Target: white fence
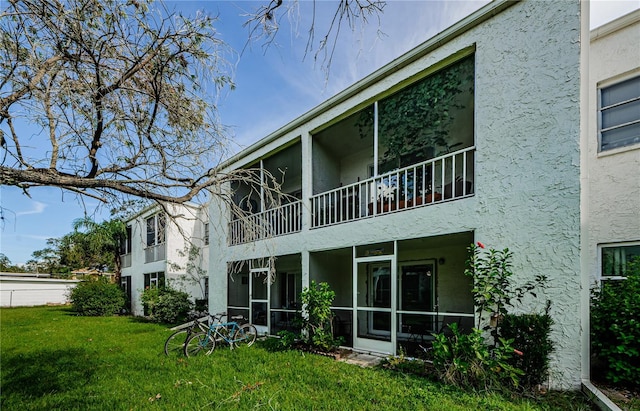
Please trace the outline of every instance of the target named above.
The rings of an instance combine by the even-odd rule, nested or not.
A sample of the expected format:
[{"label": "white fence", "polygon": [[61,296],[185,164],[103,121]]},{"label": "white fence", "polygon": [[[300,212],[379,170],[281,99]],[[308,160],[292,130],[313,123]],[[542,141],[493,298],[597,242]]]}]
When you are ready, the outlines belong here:
[{"label": "white fence", "polygon": [[3,277],[0,277],[0,306],[4,307],[35,306],[51,304],[64,304],[68,303],[68,296],[71,289],[75,287],[79,280],[46,279],[40,278],[16,277]]}]

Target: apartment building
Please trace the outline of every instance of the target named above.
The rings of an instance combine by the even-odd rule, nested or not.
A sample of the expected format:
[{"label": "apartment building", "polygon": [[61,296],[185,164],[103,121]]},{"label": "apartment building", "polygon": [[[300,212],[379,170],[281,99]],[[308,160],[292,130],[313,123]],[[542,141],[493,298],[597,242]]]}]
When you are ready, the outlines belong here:
[{"label": "apartment building", "polygon": [[[300,309],[299,292],[312,282],[327,282],[336,293],[333,310],[337,317],[335,331],[354,349],[394,354],[454,321],[466,328],[476,325],[470,279],[464,275],[467,247],[478,240],[492,248],[509,248],[514,254],[515,283],[522,284],[543,273],[549,278],[548,289],[515,308],[519,312],[540,311],[550,299],[555,348],[549,384],[556,388],[577,388],[589,375],[589,288],[602,279],[620,279],[626,263],[640,252],[640,47],[640,11],[635,11],[588,33],[588,4],[577,2],[493,2],[236,155],[225,164],[225,171],[253,170],[262,182],[228,184],[222,197],[201,208],[188,206],[190,217],[159,237],[160,209],[149,208],[131,220],[130,262],[122,273],[129,290],[138,290],[162,280],[156,273],[182,274],[170,270],[170,261],[182,258],[172,250],[184,249],[184,233],[189,232],[205,247],[201,268],[208,270],[209,310],[245,315],[265,334],[291,328],[296,311]],[[281,195],[270,190],[272,177],[279,181]],[[142,305],[134,302],[134,313],[141,313]]]},{"label": "apartment building", "polygon": [[122,263],[121,284],[126,293],[130,312],[136,315],[144,315],[144,307],[139,297],[145,288],[168,285],[187,292],[196,300],[208,300],[208,286],[207,269],[209,262],[209,231],[208,208],[204,206],[190,204],[182,205],[169,204],[163,207],[156,205],[148,207],[126,221],[127,239],[121,246],[121,259]]},{"label": "apartment building", "polygon": [[627,262],[640,254],[640,45],[640,10],[631,13],[598,28],[591,33],[589,97],[589,132],[584,147],[586,165],[583,169],[584,179],[585,214],[589,228],[584,234],[586,262],[591,281],[606,279],[619,279],[624,271]]},{"label": "apartment building", "polygon": [[234,197],[233,208],[214,198],[209,209],[212,227],[211,247],[217,258],[209,260],[210,309],[245,315],[263,332],[274,333],[289,326],[294,312],[299,308],[298,293],[312,282],[327,282],[336,293],[333,309],[338,318],[336,330],[353,349],[396,354],[404,344],[454,321],[471,328],[475,322],[470,278],[464,275],[467,247],[478,240],[493,248],[512,249],[516,284],[523,283],[542,273],[550,278],[546,291],[516,307],[520,312],[540,311],[549,299],[555,324],[551,335],[555,343],[550,384],[555,387],[578,387],[584,374],[583,353],[577,342],[586,338],[581,319],[589,303],[581,275],[581,237],[580,146],[586,127],[583,101],[588,90],[586,73],[588,40],[587,5],[579,2],[496,1],[491,3],[236,155],[225,164],[225,171],[253,169],[265,176],[278,176],[284,196],[271,198],[266,177],[263,184],[233,183],[224,189]]}]

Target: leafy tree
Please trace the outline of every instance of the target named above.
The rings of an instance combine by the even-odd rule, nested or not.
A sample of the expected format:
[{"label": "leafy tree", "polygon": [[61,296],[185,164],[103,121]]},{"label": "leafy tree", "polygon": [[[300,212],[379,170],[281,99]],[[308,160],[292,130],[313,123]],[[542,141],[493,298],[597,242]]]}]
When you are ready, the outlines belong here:
[{"label": "leafy tree", "polygon": [[34,251],[32,254],[32,259],[26,262],[28,271],[40,273],[41,272],[55,274],[68,274],[70,270],[68,268],[61,264],[58,244],[59,246],[59,239],[54,238],[50,238],[46,240],[47,247],[43,249]]},{"label": "leafy tree", "polygon": [[98,223],[87,217],[73,221],[74,231],[59,238],[51,238],[47,240],[47,246],[43,249],[34,251],[32,255],[33,259],[27,262],[28,270],[34,272],[45,272],[55,274],[68,274],[74,270],[85,268],[93,268],[101,270],[113,270],[117,281],[120,274],[120,265],[119,248],[120,244],[126,237],[126,228],[123,222],[116,220],[109,220]]},{"label": "leafy tree", "polygon": [[[73,224],[75,232],[74,237],[81,239],[84,249],[88,251],[89,257],[87,266],[99,267],[106,264],[114,270],[115,279],[118,284],[121,271],[120,249],[120,245],[126,238],[126,226],[121,220],[108,220],[98,223],[87,217],[75,220]],[[83,229],[86,231],[78,231]]]},{"label": "leafy tree", "polygon": [[[215,19],[203,12],[189,17],[171,12],[150,0],[10,0],[0,17],[0,124],[7,127],[0,132],[0,145],[6,152],[0,167],[0,182],[27,190],[34,186],[53,186],[108,202],[131,196],[160,201],[182,203],[193,199],[206,189],[230,181],[249,179],[258,186],[265,184],[257,175],[246,170],[230,173],[218,173],[213,167],[225,154],[225,131],[218,121],[214,96],[222,89],[234,88],[225,56],[229,51],[214,27]],[[344,19],[350,23],[381,11],[384,1],[340,1],[329,33],[337,33]],[[278,14],[285,9],[282,0],[272,0],[251,17],[252,33],[267,38],[276,31]],[[37,134],[22,125],[26,122],[42,127]],[[329,42],[324,37],[319,43],[322,50]]]},{"label": "leafy tree", "polygon": [[18,266],[12,264],[10,260],[5,254],[1,253],[0,254],[0,271],[3,272],[24,272],[24,269]]}]

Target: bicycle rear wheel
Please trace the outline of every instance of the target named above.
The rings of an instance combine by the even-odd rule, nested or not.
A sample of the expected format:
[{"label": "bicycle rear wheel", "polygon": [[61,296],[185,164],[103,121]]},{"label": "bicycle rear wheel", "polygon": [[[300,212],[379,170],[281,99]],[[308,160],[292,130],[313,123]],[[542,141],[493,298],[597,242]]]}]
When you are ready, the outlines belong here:
[{"label": "bicycle rear wheel", "polygon": [[184,350],[185,344],[190,334],[185,330],[178,330],[172,334],[168,337],[165,343],[164,348],[165,355],[170,356],[180,356],[184,354]]},{"label": "bicycle rear wheel", "polygon": [[251,346],[255,341],[257,337],[257,329],[251,324],[245,324],[240,326],[234,335],[233,339],[236,346],[240,346],[244,345],[247,346]]},{"label": "bicycle rear wheel", "polygon": [[208,355],[215,349],[216,343],[215,339],[209,336],[205,333],[198,333],[191,336],[187,341],[184,347],[184,354],[188,357],[196,356],[201,354]]}]

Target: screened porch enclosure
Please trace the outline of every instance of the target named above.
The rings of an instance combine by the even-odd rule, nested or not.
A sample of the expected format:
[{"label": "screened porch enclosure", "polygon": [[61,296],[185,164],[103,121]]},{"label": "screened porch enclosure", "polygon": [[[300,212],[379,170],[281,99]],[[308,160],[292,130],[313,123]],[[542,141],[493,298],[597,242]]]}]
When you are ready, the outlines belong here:
[{"label": "screened porch enclosure", "polygon": [[473,233],[462,233],[442,236],[365,245],[355,247],[310,253],[310,280],[318,282],[326,281],[337,294],[332,309],[337,318],[334,325],[336,335],[345,337],[346,344],[358,349],[395,353],[402,349],[408,353],[415,351],[419,344],[425,344],[432,339],[432,333],[447,331],[447,325],[455,321],[465,331],[474,325],[474,310],[471,292],[471,279],[464,275],[467,247],[473,240]]},{"label": "screened porch enclosure", "polygon": [[474,134],[474,59],[472,54],[410,84],[344,118],[339,120],[313,135],[313,195],[311,199],[312,228],[325,226],[470,196],[474,193],[475,159]]},{"label": "screened porch enclosure", "polygon": [[231,210],[228,241],[229,245],[234,245],[257,241],[282,235],[298,232],[302,229],[302,163],[301,144],[297,142],[245,168],[252,176],[232,182],[231,186],[233,206]]},{"label": "screened porch enclosure", "polygon": [[292,255],[280,256],[275,259],[265,259],[234,262],[229,265],[229,273],[227,297],[228,306],[227,311],[229,316],[241,315],[248,319],[258,328],[259,332],[274,334],[282,330],[296,331],[297,324],[294,320],[299,313],[300,307],[299,299],[302,288],[301,261],[299,253]]}]

